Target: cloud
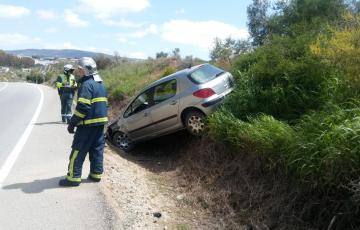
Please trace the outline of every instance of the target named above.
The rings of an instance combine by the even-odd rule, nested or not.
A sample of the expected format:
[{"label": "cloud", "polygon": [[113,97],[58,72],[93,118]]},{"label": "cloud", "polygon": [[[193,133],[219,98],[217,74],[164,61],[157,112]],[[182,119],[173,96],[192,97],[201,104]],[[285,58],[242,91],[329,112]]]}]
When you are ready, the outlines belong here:
[{"label": "cloud", "polygon": [[153,24],[150,25],[146,28],[142,30],[139,30],[135,32],[128,35],[129,37],[138,38],[142,38],[148,35],[154,35],[158,34],[158,29],[157,25]]},{"label": "cloud", "polygon": [[249,37],[247,30],[238,28],[232,25],[226,24],[222,22],[212,20],[208,21],[203,21],[177,20],[171,20],[171,21],[164,23],[161,29],[162,30],[161,35],[162,39],[172,42],[182,44],[186,44],[205,49],[210,49],[213,45],[214,39],[217,37],[223,39],[230,37],[237,39],[245,39]]},{"label": "cloud", "polygon": [[36,13],[39,18],[45,20],[52,20],[57,18],[57,17],[56,13],[50,10],[38,10]]},{"label": "cloud", "polygon": [[155,35],[159,33],[158,30],[158,26],[154,24],[152,24],[147,27],[141,30],[136,31],[132,33],[118,33],[117,35],[118,39],[118,42],[123,43],[127,43],[130,37],[131,38],[136,38],[138,39],[143,38],[149,35]]},{"label": "cloud", "polygon": [[109,18],[115,15],[126,13],[135,12],[139,12],[150,6],[150,4],[149,0],[130,0],[132,1],[126,0],[79,0],[79,1],[85,8],[94,13],[99,18],[106,19],[104,18]]},{"label": "cloud", "polygon": [[29,15],[30,14],[30,10],[26,8],[18,6],[8,5],[0,4],[0,18],[18,18]]},{"label": "cloud", "polygon": [[117,26],[127,28],[138,28],[144,26],[146,24],[145,22],[137,23],[125,20],[126,19],[116,20],[108,19],[104,19],[103,22],[105,25],[112,26]]},{"label": "cloud", "polygon": [[28,45],[32,44],[36,44],[40,42],[40,39],[38,38],[32,38],[28,36],[18,33],[0,33],[0,43],[3,47],[16,46]]},{"label": "cloud", "polygon": [[66,9],[64,13],[64,18],[67,23],[71,26],[76,27],[87,27],[89,24],[89,22],[81,19],[80,20],[79,15],[75,14],[75,13],[68,9]]}]

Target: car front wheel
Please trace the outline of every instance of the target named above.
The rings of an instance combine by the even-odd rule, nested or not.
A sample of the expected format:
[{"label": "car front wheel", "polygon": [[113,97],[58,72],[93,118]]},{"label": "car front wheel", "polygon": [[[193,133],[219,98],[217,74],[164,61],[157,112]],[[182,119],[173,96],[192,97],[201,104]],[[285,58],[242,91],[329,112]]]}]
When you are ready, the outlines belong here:
[{"label": "car front wheel", "polygon": [[129,152],[134,149],[135,146],[133,142],[130,137],[126,134],[122,132],[116,132],[113,137],[113,142],[117,147],[126,152]]},{"label": "car front wheel", "polygon": [[197,136],[201,136],[204,132],[205,128],[205,115],[202,113],[198,111],[191,111],[186,115],[185,122],[186,128],[190,134]]}]

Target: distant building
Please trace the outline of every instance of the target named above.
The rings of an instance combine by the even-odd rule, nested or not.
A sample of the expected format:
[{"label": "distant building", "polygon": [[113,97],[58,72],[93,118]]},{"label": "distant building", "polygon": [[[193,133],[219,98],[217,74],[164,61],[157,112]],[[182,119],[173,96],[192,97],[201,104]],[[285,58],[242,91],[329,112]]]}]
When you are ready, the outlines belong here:
[{"label": "distant building", "polygon": [[25,73],[30,73],[31,71],[31,69],[29,68],[22,68],[22,72]]},{"label": "distant building", "polygon": [[37,64],[45,66],[48,65],[55,64],[58,62],[54,60],[42,59],[34,59],[35,61],[35,65]]},{"label": "distant building", "polygon": [[0,72],[3,73],[8,73],[10,69],[9,67],[0,67]]}]

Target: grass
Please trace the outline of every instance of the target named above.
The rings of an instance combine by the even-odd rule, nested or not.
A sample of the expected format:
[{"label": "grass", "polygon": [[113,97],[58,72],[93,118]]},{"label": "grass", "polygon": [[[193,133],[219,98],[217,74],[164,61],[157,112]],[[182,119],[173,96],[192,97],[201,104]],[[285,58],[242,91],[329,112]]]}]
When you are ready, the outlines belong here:
[{"label": "grass", "polygon": [[219,141],[224,141],[230,144],[235,149],[240,152],[244,152],[249,154],[253,154],[261,157],[269,162],[269,168],[277,167],[283,156],[289,148],[295,137],[294,131],[290,126],[283,122],[277,120],[271,116],[265,115],[261,115],[254,117],[250,117],[247,122],[235,118],[230,112],[223,110],[212,115],[209,119],[209,123],[210,135]]},{"label": "grass", "polygon": [[225,110],[216,113],[209,118],[210,133],[216,140],[229,143],[235,149],[240,152],[250,154],[254,154],[261,157],[267,161],[270,168],[283,168],[287,174],[312,187],[325,188],[342,188],[347,186],[353,181],[359,178],[360,170],[360,127],[360,110],[359,106],[344,108],[333,105],[322,111],[313,113],[303,116],[297,125],[291,126],[268,115],[262,115],[248,118],[246,122],[238,119],[231,113]]},{"label": "grass", "polygon": [[310,184],[315,187],[318,185],[330,187],[345,187],[353,181],[359,179],[360,167],[360,109],[358,106],[347,108],[343,108],[333,105],[323,111],[309,114],[303,117],[299,124],[295,126],[298,138],[286,156],[286,167],[289,172],[293,173],[302,181]]},{"label": "grass", "polygon": [[131,96],[140,89],[150,82],[158,79],[161,77],[161,73],[154,68],[156,67],[145,62],[142,63],[123,63],[115,67],[106,70],[100,71],[100,74],[103,78],[108,91],[111,98],[121,100],[127,96]]}]

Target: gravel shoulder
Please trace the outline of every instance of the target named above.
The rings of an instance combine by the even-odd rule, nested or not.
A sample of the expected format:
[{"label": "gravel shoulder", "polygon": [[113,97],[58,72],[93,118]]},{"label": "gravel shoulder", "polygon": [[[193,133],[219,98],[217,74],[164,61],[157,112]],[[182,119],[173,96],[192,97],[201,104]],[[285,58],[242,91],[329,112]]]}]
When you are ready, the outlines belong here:
[{"label": "gravel shoulder", "polygon": [[186,193],[182,186],[178,184],[176,177],[177,172],[171,157],[162,157],[151,156],[139,153],[130,155],[122,152],[111,146],[107,146],[105,150],[105,158],[104,160],[105,170],[103,178],[100,184],[101,190],[117,214],[119,222],[115,224],[115,229],[179,229],[183,230],[190,229],[212,229],[209,214],[201,210],[194,210],[187,201],[187,197],[191,195]]}]

